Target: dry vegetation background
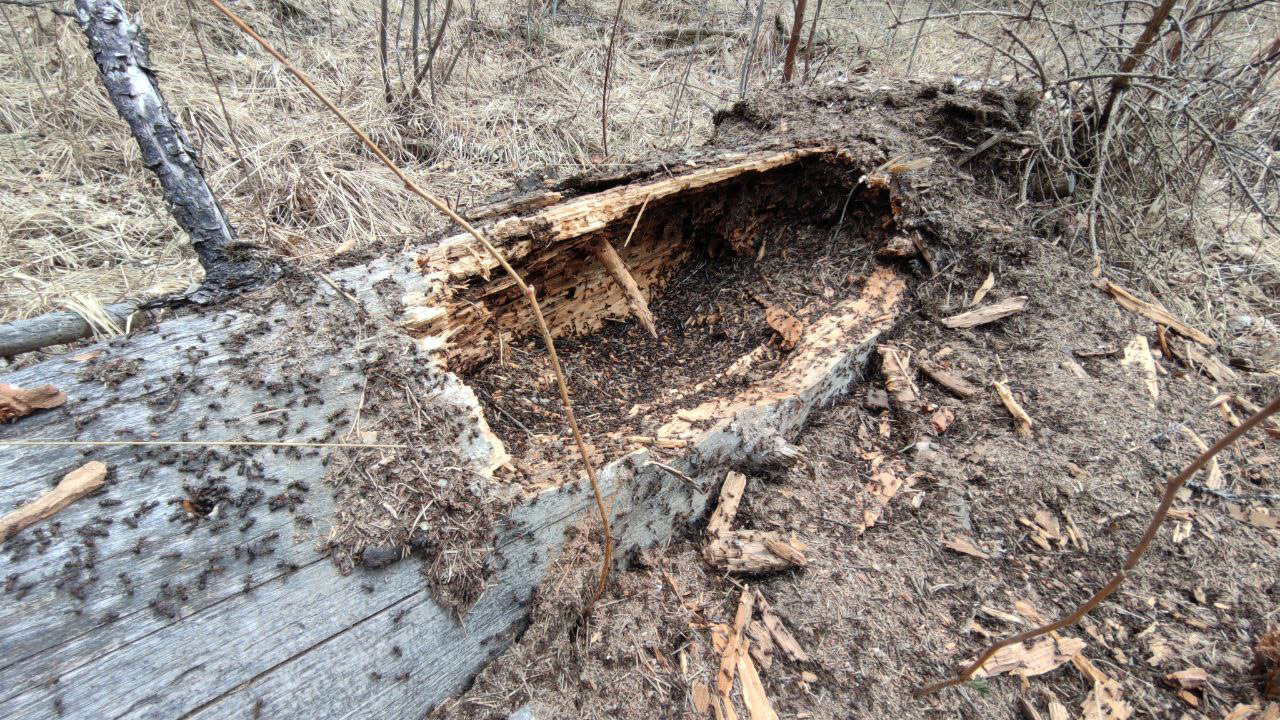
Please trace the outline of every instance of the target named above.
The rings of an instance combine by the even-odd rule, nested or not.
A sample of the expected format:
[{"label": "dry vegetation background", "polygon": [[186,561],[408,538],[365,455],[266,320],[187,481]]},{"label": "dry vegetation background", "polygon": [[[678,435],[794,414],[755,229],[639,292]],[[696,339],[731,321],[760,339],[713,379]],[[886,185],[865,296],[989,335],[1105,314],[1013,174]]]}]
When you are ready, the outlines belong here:
[{"label": "dry vegetation background", "polygon": [[[820,19],[803,27],[799,80],[823,85],[857,74],[949,73],[973,81],[1014,79],[1044,86],[1046,101],[1039,136],[1027,144],[1019,202],[1086,258],[1093,243],[1122,279],[1157,293],[1187,318],[1273,351],[1265,337],[1280,319],[1280,272],[1268,213],[1278,212],[1276,64],[1280,27],[1276,2],[1196,0],[1175,6],[1174,24],[1136,71],[1125,118],[1115,124],[1100,167],[1071,123],[1100,98],[1155,5],[1144,0],[825,2],[810,0],[807,17]],[[710,133],[712,110],[779,81],[792,6],[790,0],[624,0],[611,81],[607,157],[601,142],[602,79],[616,4],[606,0],[477,3],[473,0],[417,0],[423,27],[413,36],[413,0],[389,2],[385,86],[378,33],[381,6],[376,0],[254,0],[235,7],[289,56],[418,178],[464,207],[538,169],[559,175],[699,143]],[[0,320],[178,290],[198,279],[200,269],[103,91],[75,21],[44,10],[0,4],[0,129]],[[162,89],[203,156],[203,166],[243,238],[293,261],[322,261],[340,249],[393,249],[417,243],[442,222],[428,207],[411,199],[291,77],[199,0],[126,1],[145,27]],[[1047,210],[1054,185],[1071,188],[1068,213]],[[432,68],[413,94],[415,43],[419,66]]]}]

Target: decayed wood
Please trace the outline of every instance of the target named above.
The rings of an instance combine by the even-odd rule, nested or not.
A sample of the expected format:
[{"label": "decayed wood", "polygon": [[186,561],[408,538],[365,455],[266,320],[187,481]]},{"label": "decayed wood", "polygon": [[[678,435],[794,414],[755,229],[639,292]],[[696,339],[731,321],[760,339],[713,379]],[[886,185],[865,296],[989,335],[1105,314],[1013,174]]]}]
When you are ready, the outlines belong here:
[{"label": "decayed wood", "polygon": [[61,406],[67,399],[66,394],[49,384],[25,389],[6,383],[0,383],[0,422],[12,421],[25,416],[37,410],[46,410]]},{"label": "decayed wood", "polygon": [[[68,343],[91,336],[94,332],[92,327],[80,314],[72,312],[57,312],[0,325],[0,357],[8,357],[54,345]],[[141,306],[135,302],[124,302],[105,306],[104,311],[121,328],[130,327],[130,318]]]},{"label": "decayed wood", "polygon": [[[569,527],[594,512],[584,477],[541,490],[536,503],[516,504],[498,525],[487,588],[462,619],[433,602],[415,562],[400,562],[343,576],[323,551],[335,506],[323,482],[334,449],[198,448],[144,444],[96,448],[93,455],[114,469],[99,501],[76,502],[3,546],[16,587],[0,606],[0,715],[30,717],[147,716],[209,718],[236,716],[420,716],[469,680],[508,641],[510,630],[526,617],[528,597],[544,579]],[[3,378],[24,388],[51,382],[70,396],[67,405],[0,426],[0,442],[33,437],[112,440],[307,441],[323,439],[338,413],[344,434],[362,409],[362,387],[377,370],[371,361],[403,339],[392,327],[413,322],[413,306],[397,317],[403,297],[424,297],[434,291],[415,263],[377,262],[331,274],[329,284],[293,288],[315,297],[300,307],[285,302],[183,316],[79,354],[50,359]],[[705,511],[708,485],[794,435],[812,412],[862,378],[871,349],[892,323],[906,284],[894,271],[880,267],[866,279],[861,296],[838,304],[809,326],[795,350],[780,358],[776,373],[730,398],[711,400],[682,412],[707,422],[669,422],[655,437],[673,474],[649,461],[649,449],[635,450],[601,467],[600,485],[609,494],[619,557],[664,538]],[[256,489],[272,493],[298,482],[311,487],[291,513],[253,504],[245,516],[191,523],[180,502],[201,482],[215,475],[235,498]],[[48,489],[31,467],[68,470],[84,463],[78,446],[7,447],[0,454],[0,507],[12,507]],[[407,391],[433,417],[479,417],[475,395],[453,375],[434,370],[439,348],[423,341],[412,346],[430,373]],[[488,479],[506,454],[482,425],[463,423],[440,438],[443,447],[459,453],[486,492],[509,492],[512,485]],[[92,573],[63,577],[75,555],[74,528],[86,528],[95,541]],[[368,324],[388,329],[353,342],[327,329]],[[288,408],[288,426],[257,423],[276,408]]]},{"label": "decayed wood", "polygon": [[30,525],[47,519],[72,503],[99,489],[104,482],[108,469],[102,462],[92,461],[67,474],[54,489],[46,493],[35,500],[0,518],[0,543],[8,539]]},{"label": "decayed wood", "polygon": [[903,408],[909,408],[918,400],[918,394],[911,378],[908,362],[900,354],[897,348],[889,345],[882,345],[877,348],[881,358],[881,365],[885,378],[885,389],[899,406]]},{"label": "decayed wood", "polygon": [[954,329],[964,329],[971,328],[1005,318],[1022,311],[1028,302],[1028,296],[1016,296],[1011,298],[953,316],[942,321],[943,326]]},{"label": "decayed wood", "polygon": [[1120,305],[1131,312],[1142,315],[1155,322],[1169,327],[1186,337],[1211,348],[1216,344],[1211,338],[1201,331],[1185,323],[1160,306],[1140,299],[1129,290],[1113,282],[1108,281],[1103,284],[1103,289],[1110,293]]},{"label": "decayed wood", "polygon": [[994,386],[1001,401],[1009,412],[1013,416],[1018,434],[1024,437],[1030,437],[1032,433],[1033,422],[1031,418],[1014,397],[1006,382],[994,381]]},{"label": "decayed wood", "polygon": [[978,392],[978,388],[962,378],[949,371],[942,368],[930,360],[923,358],[919,358],[916,363],[924,373],[931,379],[958,397],[966,399],[972,396]]},{"label": "decayed wood", "polygon": [[636,282],[617,252],[607,238],[597,237],[593,243],[593,250],[598,260],[625,295],[627,304],[632,314],[653,338],[658,337],[652,314],[645,299]]},{"label": "decayed wood", "polygon": [[715,538],[729,531],[743,495],[747,478],[741,473],[730,471],[726,476],[719,495],[719,502],[708,520],[706,533],[709,537]]},{"label": "decayed wood", "polygon": [[266,276],[257,263],[232,259],[227,252],[236,240],[235,232],[199,168],[196,152],[163,98],[149,61],[147,41],[139,25],[132,20],[119,0],[75,0],[76,17],[83,30],[109,97],[138,144],[144,165],[157,176],[165,198],[177,222],[188,234],[205,273],[203,288],[192,296],[197,302],[218,300],[231,289],[264,280]]},{"label": "decayed wood", "polygon": [[722,533],[708,543],[703,552],[704,559],[713,566],[727,572],[743,574],[763,574],[803,566],[808,563],[803,553],[805,546],[794,538],[783,538],[775,533],[755,530],[739,530]]}]

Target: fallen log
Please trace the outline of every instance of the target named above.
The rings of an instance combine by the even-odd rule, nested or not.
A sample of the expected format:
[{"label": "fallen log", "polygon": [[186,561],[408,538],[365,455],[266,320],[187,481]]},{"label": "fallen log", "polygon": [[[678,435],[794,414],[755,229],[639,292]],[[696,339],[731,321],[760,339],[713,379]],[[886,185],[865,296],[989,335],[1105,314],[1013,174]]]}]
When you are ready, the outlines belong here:
[{"label": "fallen log", "polygon": [[[51,384],[67,394],[67,403],[0,426],[0,508],[30,503],[89,454],[113,469],[98,494],[77,501],[5,542],[6,595],[0,607],[0,715],[20,717],[419,716],[467,683],[511,638],[571,526],[592,517],[591,492],[571,464],[548,463],[535,482],[511,482],[507,446],[490,430],[482,403],[456,372],[489,360],[533,330],[504,280],[448,238],[420,253],[340,270],[328,276],[292,275],[219,309],[187,312],[132,335],[23,368],[2,379],[23,388]],[[813,412],[862,377],[874,345],[893,324],[906,284],[892,268],[876,268],[844,298],[811,315],[797,345],[753,381],[717,398],[683,389],[653,411],[669,418],[654,434],[654,448],[620,450],[604,443],[600,481],[611,502],[619,557],[656,542],[703,513],[712,484],[732,468],[793,462],[801,452],[788,442]],[[629,245],[618,250],[642,290],[660,290],[672,270],[707,247],[747,243],[765,216],[784,223],[838,206],[837,194],[796,190],[797,177],[822,177],[822,152],[805,149],[724,158],[689,171],[556,202],[530,216],[495,222],[507,230],[503,248],[537,286],[555,334],[581,338],[630,313],[624,292],[588,251],[596,240],[629,233],[643,203],[649,203]]]}]

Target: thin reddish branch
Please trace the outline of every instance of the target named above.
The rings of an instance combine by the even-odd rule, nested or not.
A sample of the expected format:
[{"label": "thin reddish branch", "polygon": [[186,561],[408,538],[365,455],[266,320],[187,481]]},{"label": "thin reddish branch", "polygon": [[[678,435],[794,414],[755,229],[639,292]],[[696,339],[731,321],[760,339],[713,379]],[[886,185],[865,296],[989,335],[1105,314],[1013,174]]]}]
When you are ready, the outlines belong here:
[{"label": "thin reddish branch", "polygon": [[912,696],[919,698],[945,688],[967,682],[978,669],[1002,648],[1062,629],[1076,623],[1097,606],[1120,586],[1129,572],[1135,568],[1165,520],[1177,493],[1193,475],[1204,467],[1220,452],[1233,444],[1248,431],[1255,427],[1280,410],[1280,395],[1224,436],[1167,483],[1161,501],[1142,536],[1129,553],[1121,569],[1115,573],[1103,587],[1073,612],[1058,620],[997,642],[988,647],[978,658],[953,677],[916,690]]}]

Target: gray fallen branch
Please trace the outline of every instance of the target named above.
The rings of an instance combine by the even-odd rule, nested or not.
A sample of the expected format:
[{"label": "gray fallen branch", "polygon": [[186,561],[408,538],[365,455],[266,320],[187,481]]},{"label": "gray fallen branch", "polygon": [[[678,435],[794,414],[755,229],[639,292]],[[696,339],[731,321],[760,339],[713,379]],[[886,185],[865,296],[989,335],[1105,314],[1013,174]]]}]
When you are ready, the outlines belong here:
[{"label": "gray fallen branch", "polygon": [[[73,312],[57,312],[0,325],[0,357],[10,357],[54,345],[69,343],[93,335],[94,329],[80,314]],[[129,317],[141,308],[141,304],[132,300],[103,307],[106,313],[120,328],[129,327]]]}]

